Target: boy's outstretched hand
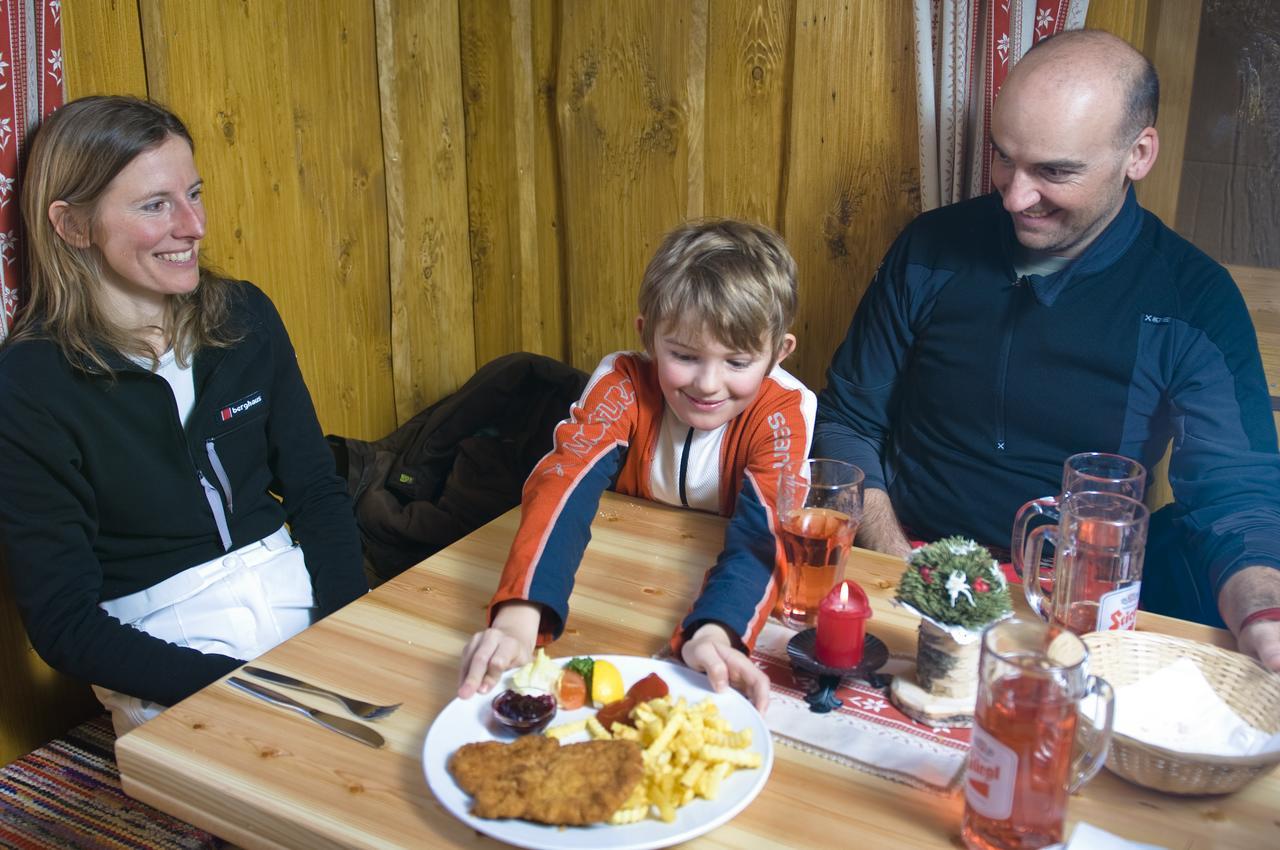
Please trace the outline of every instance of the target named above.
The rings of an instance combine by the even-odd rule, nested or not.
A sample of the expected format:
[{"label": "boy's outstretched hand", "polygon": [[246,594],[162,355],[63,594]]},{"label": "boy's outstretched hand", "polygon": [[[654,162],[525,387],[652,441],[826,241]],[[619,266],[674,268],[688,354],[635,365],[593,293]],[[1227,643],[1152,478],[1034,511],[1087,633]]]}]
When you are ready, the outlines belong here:
[{"label": "boy's outstretched hand", "polygon": [[743,693],[763,715],[769,702],[770,683],[767,675],[753,664],[747,655],[735,648],[725,628],[717,623],[704,623],[681,648],[682,659],[689,668],[706,673],[715,692],[721,692],[730,684]]},{"label": "boy's outstretched hand", "polygon": [[474,635],[467,643],[461,658],[458,698],[467,699],[477,693],[488,693],[501,678],[506,670],[526,664],[531,660],[541,618],[541,607],[534,603],[514,601],[503,604],[494,617],[491,627]]}]

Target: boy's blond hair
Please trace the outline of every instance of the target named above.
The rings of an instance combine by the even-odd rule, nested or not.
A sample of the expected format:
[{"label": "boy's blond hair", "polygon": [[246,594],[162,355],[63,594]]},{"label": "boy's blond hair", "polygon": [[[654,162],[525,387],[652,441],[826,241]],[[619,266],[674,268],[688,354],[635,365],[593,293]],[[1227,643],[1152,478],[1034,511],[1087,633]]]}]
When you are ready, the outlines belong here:
[{"label": "boy's blond hair", "polygon": [[664,323],[670,322],[675,327],[706,332],[720,343],[737,351],[758,353],[770,346],[777,355],[797,308],[796,265],[780,235],[763,225],[728,219],[709,219],[686,223],[667,234],[645,270],[639,295],[639,307],[643,321],[641,332],[645,349],[652,351],[655,334]]}]

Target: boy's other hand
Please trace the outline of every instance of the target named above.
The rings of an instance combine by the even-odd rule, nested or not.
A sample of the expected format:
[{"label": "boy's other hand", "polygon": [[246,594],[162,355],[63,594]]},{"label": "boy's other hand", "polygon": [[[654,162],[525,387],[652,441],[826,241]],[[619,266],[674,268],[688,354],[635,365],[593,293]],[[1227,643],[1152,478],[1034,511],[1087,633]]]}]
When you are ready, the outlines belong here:
[{"label": "boy's other hand", "polygon": [[497,611],[491,627],[476,634],[468,641],[461,658],[458,698],[467,699],[477,693],[487,694],[501,678],[506,670],[526,664],[531,660],[541,618],[541,607],[535,603],[523,602],[508,602]]},{"label": "boy's other hand", "polygon": [[734,647],[733,643],[724,627],[717,623],[704,623],[681,648],[682,659],[689,668],[706,673],[715,692],[723,692],[726,687],[731,684],[748,698],[762,714],[767,710],[769,701],[770,683],[767,675],[752,663],[748,656]]}]

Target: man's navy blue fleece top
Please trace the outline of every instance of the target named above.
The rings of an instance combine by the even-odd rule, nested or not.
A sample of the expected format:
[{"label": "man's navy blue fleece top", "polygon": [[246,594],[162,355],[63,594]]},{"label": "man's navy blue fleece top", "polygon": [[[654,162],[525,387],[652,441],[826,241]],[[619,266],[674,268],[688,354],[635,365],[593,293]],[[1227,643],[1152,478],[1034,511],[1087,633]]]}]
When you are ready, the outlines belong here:
[{"label": "man's navy blue fleece top", "polygon": [[1131,188],[1119,215],[1076,261],[1051,276],[1018,278],[1013,267],[1015,243],[1012,224],[996,193],[921,214],[894,242],[856,313],[847,337],[835,354],[819,402],[813,455],[848,459],[865,469],[867,487],[886,488],[902,525],[927,540],[958,533],[1007,549],[1014,513],[1026,500],[1058,492],[1064,458],[1081,451],[1112,452],[1138,459],[1150,469],[1173,439],[1170,473],[1177,527],[1185,534],[1188,559],[1203,568],[1214,595],[1233,572],[1250,565],[1280,566],[1280,453],[1254,329],[1241,296],[1228,272],[1139,206]]}]

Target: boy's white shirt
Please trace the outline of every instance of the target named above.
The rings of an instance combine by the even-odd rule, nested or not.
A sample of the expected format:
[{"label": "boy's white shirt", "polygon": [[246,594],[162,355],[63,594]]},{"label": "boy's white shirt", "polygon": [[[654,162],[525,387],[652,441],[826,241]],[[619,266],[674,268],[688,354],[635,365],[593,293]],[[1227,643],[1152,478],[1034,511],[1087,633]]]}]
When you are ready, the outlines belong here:
[{"label": "boy's white shirt", "polygon": [[683,505],[680,495],[680,467],[686,441],[690,441],[688,466],[686,471],[685,494],[689,507],[715,513],[719,512],[721,449],[728,422],[713,431],[698,431],[683,423],[664,402],[663,421],[650,472],[650,486],[654,500],[677,506]]}]

